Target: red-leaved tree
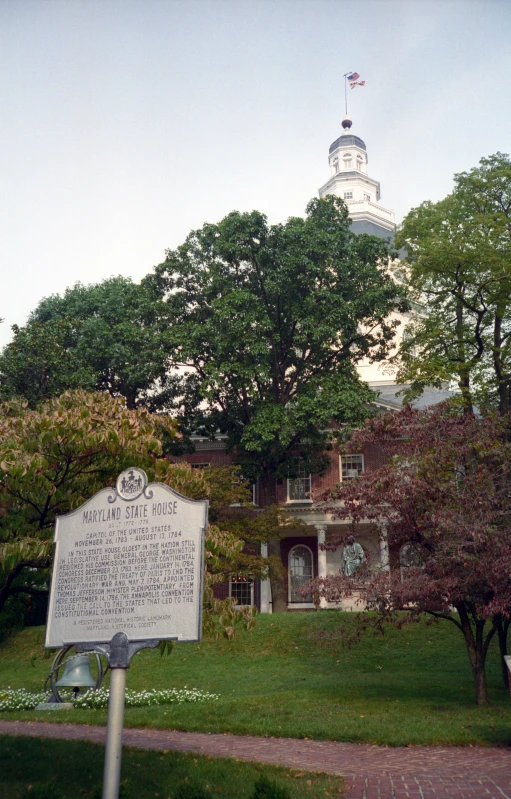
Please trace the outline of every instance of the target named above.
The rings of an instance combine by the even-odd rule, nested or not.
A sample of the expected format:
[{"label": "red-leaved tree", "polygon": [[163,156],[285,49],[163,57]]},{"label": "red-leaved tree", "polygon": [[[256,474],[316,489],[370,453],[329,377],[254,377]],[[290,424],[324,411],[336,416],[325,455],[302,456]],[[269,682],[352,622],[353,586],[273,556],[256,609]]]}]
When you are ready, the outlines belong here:
[{"label": "red-leaved tree", "polygon": [[[424,614],[450,621],[463,634],[474,679],[477,704],[488,704],[485,664],[490,642],[497,632],[503,654],[511,611],[511,446],[506,433],[506,420],[499,418],[479,418],[459,412],[443,403],[432,410],[416,410],[407,405],[401,412],[379,416],[351,437],[349,452],[371,445],[381,447],[387,456],[387,464],[375,471],[369,471],[323,496],[328,501],[336,501],[331,510],[335,517],[349,520],[353,524],[370,521],[388,541],[390,552],[390,568],[365,564],[351,578],[340,574],[312,581],[315,600],[337,601],[343,597],[359,595],[369,610],[379,611],[370,618],[377,625],[386,620],[402,621]],[[327,543],[332,549],[344,543],[345,535]]]}]

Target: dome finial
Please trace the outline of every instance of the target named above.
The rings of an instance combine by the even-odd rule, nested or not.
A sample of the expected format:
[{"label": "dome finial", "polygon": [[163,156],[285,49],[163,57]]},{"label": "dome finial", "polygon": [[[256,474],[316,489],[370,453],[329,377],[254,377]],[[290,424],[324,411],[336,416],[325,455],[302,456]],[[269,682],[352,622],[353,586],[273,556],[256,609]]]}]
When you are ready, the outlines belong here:
[{"label": "dome finial", "polygon": [[352,121],[348,116],[344,116],[346,117],[342,120],[342,126],[344,130],[345,134],[349,132],[352,126]]}]

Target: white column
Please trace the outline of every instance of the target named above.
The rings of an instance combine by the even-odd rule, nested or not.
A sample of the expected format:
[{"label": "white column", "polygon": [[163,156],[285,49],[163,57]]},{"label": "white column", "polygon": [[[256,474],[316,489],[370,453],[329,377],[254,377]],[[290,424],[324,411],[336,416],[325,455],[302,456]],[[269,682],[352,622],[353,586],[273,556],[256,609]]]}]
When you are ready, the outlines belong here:
[{"label": "white column", "polygon": [[[318,577],[327,577],[327,555],[326,551],[320,547],[325,543],[327,526],[322,524],[316,524],[315,526],[317,533],[318,555]],[[320,603],[320,607],[325,608],[327,605],[326,599],[321,598]]]},{"label": "white column", "polygon": [[[260,612],[268,614],[272,612],[271,601],[271,587],[269,578],[260,580]],[[268,558],[268,548],[266,543],[261,543],[261,554],[264,558]]]},{"label": "white column", "polygon": [[387,534],[386,526],[383,526],[379,532],[380,556],[381,569],[384,571],[390,572],[389,552]]}]

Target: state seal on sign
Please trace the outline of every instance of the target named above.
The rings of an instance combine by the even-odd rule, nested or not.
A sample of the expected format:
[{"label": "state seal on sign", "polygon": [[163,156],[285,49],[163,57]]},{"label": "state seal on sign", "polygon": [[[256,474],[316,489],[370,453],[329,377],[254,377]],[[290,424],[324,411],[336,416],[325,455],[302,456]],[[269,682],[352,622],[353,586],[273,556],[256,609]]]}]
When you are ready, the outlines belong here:
[{"label": "state seal on sign", "polygon": [[116,488],[118,495],[125,500],[134,500],[144,493],[148,483],[148,479],[146,474],[143,470],[136,467],[132,467],[122,472],[117,479]]}]

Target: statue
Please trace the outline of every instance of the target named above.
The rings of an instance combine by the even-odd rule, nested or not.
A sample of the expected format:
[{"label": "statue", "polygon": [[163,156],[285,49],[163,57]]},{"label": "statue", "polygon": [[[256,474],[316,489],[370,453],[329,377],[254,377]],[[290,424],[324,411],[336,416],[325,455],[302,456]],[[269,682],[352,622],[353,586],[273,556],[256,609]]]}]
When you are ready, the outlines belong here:
[{"label": "statue", "polygon": [[366,558],[364,551],[361,545],[355,541],[354,537],[351,534],[348,538],[342,554],[342,571],[346,576],[351,577],[364,562],[365,562]]}]

